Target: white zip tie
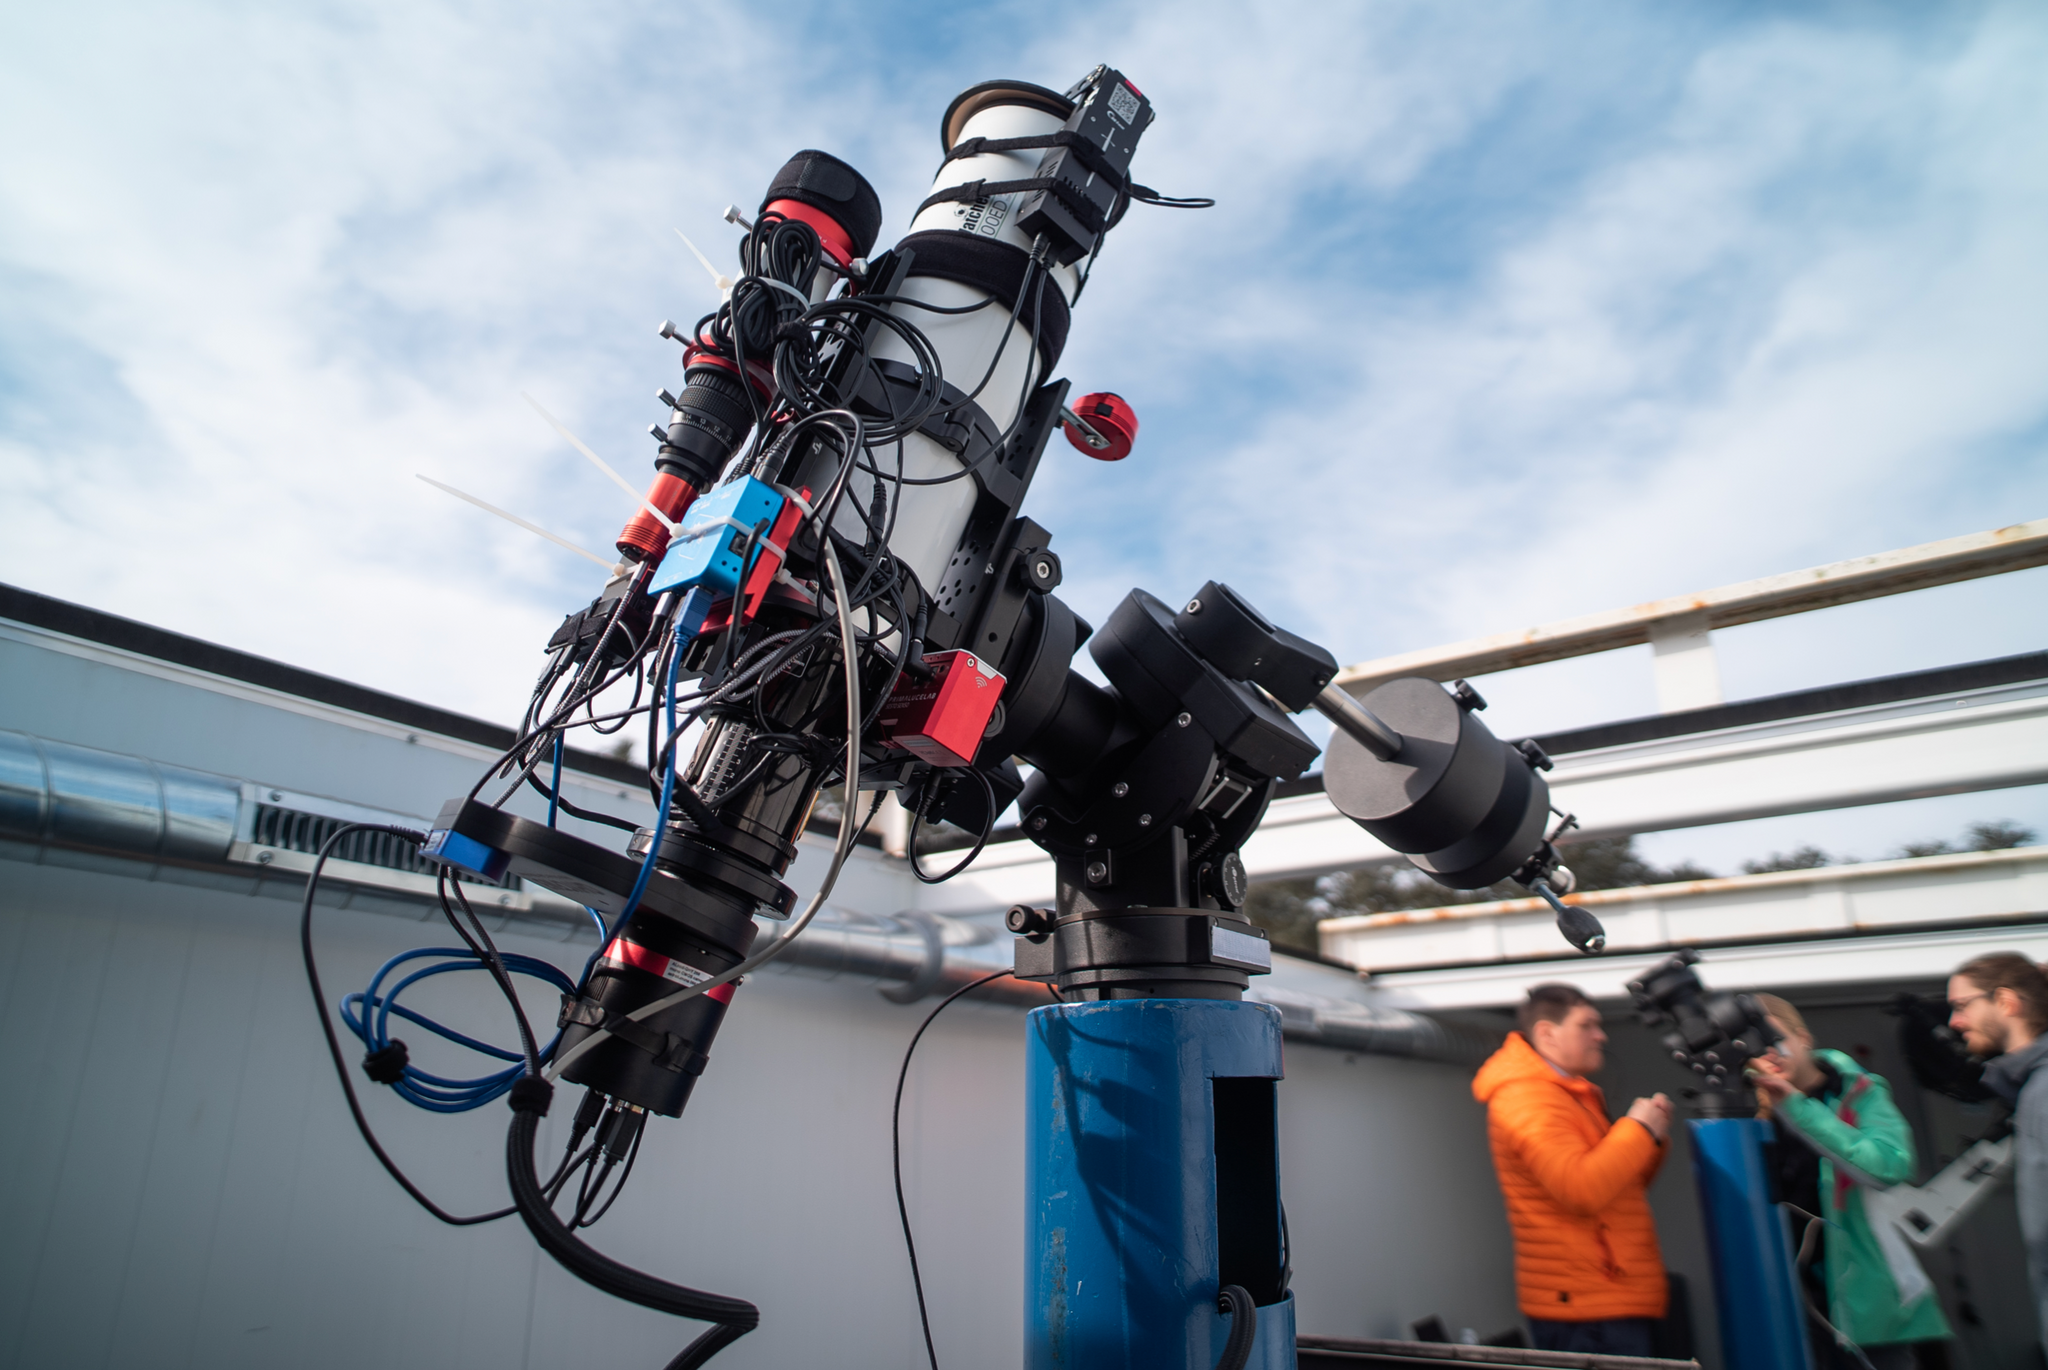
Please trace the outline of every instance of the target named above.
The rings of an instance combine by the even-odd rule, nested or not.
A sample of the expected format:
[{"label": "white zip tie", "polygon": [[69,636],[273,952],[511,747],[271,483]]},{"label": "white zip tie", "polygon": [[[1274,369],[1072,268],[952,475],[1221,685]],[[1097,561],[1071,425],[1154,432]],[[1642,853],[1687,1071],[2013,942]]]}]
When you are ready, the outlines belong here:
[{"label": "white zip tie", "polygon": [[753,278],[762,283],[784,291],[789,294],[795,299],[807,310],[811,307],[812,302],[809,295],[786,283],[769,276],[757,276]]},{"label": "white zip tie", "polygon": [[548,412],[530,395],[522,391],[522,396],[533,409],[563,437],[575,447],[592,463],[625,491],[634,502],[653,516],[673,537],[680,525],[645,500],[637,490]]},{"label": "white zip tie", "polygon": [[797,505],[807,518],[816,518],[815,511],[809,501],[796,491],[788,487],[777,484],[770,487]]},{"label": "white zip tie", "polygon": [[722,527],[728,526],[751,538],[755,531],[754,527],[744,523],[731,516],[726,516],[704,524],[678,530],[674,535],[674,541],[693,541],[716,532]]},{"label": "white zip tie", "polygon": [[420,473],[416,473],[418,479],[442,491],[495,515],[611,571],[617,571],[616,565],[537,525],[497,507],[477,497]]},{"label": "white zip tie", "polygon": [[711,276],[723,300],[729,300],[735,284],[734,280],[720,272],[712,263],[680,229],[676,227],[675,232]]}]

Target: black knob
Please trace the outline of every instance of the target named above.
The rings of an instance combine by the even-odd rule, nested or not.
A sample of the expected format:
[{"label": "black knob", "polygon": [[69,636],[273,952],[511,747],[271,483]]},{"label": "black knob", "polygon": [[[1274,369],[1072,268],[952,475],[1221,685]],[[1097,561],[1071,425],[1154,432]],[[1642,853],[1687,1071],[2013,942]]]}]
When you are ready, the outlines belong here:
[{"label": "black knob", "polygon": [[1055,554],[1043,549],[1027,549],[1017,564],[1017,574],[1028,589],[1047,593],[1061,585],[1063,577],[1060,558]]},{"label": "black knob", "polygon": [[1050,911],[1023,905],[1012,906],[1005,916],[1005,924],[1012,933],[1037,941],[1042,941],[1051,934],[1054,924],[1054,914]]}]

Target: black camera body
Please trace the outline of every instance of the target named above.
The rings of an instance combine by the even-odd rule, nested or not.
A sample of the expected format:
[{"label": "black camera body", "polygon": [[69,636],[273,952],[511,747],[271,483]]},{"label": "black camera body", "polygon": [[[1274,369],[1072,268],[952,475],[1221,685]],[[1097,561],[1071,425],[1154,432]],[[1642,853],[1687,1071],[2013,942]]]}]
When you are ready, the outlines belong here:
[{"label": "black camera body", "polygon": [[1693,1071],[1700,1083],[1688,1094],[1699,1117],[1747,1117],[1756,1111],[1755,1095],[1745,1078],[1746,1064],[1770,1051],[1784,1036],[1770,1023],[1754,995],[1707,991],[1692,968],[1701,957],[1688,947],[1627,984],[1639,1019],[1649,1028],[1668,1028],[1661,1041],[1675,1061]]}]

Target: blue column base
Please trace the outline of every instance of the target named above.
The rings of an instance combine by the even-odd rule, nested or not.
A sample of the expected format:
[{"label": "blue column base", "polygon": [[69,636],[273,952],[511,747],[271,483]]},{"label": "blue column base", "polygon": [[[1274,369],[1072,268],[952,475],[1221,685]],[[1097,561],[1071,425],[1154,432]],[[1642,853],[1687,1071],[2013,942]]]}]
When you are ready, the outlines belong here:
[{"label": "blue column base", "polygon": [[1812,1370],[1805,1326],[1804,1301],[1798,1285],[1784,1214],[1771,1201],[1761,1145],[1772,1135],[1772,1124],[1754,1117],[1689,1120],[1695,1176],[1713,1264],[1716,1306],[1724,1361],[1730,1370]]},{"label": "blue column base", "polygon": [[[1212,1370],[1228,1336],[1228,1318],[1216,1311],[1219,1293],[1229,1271],[1265,1271],[1262,1253],[1272,1253],[1270,1283],[1278,1285],[1277,1144],[1271,1124],[1271,1090],[1257,1084],[1281,1077],[1280,1015],[1267,1005],[1213,1000],[1135,999],[1042,1007],[1027,1018],[1027,1258],[1024,1360],[1030,1370]],[[1274,1370],[1294,1366],[1294,1310],[1291,1298],[1270,1287],[1262,1308],[1251,1366]],[[1226,1091],[1224,1215],[1219,1226],[1217,1079],[1249,1083]]]}]

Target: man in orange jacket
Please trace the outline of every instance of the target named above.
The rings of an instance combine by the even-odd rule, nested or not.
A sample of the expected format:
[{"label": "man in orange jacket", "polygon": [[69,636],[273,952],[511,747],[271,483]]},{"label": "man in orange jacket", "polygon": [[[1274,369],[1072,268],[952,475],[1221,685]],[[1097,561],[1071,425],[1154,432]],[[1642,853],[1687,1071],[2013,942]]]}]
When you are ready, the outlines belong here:
[{"label": "man in orange jacket", "polygon": [[1491,1148],[1514,1236],[1518,1295],[1537,1349],[1632,1356],[1652,1355],[1653,1322],[1665,1315],[1668,1285],[1645,1190],[1664,1159],[1673,1106],[1664,1094],[1635,1100],[1622,1120],[1609,1122],[1601,1090],[1585,1077],[1603,1067],[1605,1038],[1599,1011],[1582,992],[1565,984],[1534,986],[1518,1013],[1518,1027],[1474,1077],[1473,1095],[1487,1106]]}]

